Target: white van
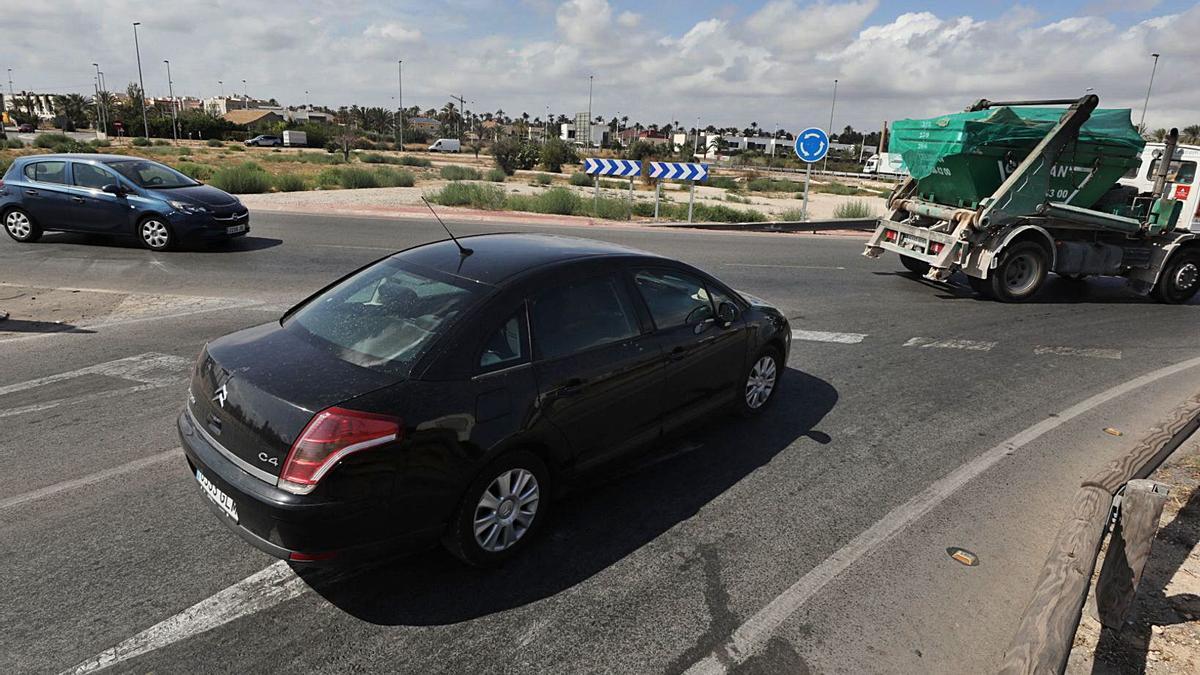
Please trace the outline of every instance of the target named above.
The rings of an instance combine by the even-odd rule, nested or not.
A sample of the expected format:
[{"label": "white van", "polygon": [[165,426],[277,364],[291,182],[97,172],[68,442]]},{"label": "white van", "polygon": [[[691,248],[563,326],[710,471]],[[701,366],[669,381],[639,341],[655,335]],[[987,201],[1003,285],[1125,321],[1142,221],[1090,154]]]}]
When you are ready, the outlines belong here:
[{"label": "white van", "polygon": [[431,152],[461,152],[461,142],[457,139],[442,138],[437,140],[427,149]]},{"label": "white van", "polygon": [[907,176],[908,171],[901,154],[880,153],[871,155],[863,166],[863,173],[894,177]]},{"label": "white van", "polygon": [[[1200,146],[1179,144],[1176,148],[1168,173],[1166,189],[1163,196],[1183,201],[1184,205],[1177,229],[1183,229],[1200,234],[1200,173],[1196,170],[1200,162]],[[1165,147],[1165,143],[1147,143],[1141,157],[1141,165],[1125,174],[1119,183],[1134,187],[1141,192],[1148,192],[1152,190],[1160,159]]]}]

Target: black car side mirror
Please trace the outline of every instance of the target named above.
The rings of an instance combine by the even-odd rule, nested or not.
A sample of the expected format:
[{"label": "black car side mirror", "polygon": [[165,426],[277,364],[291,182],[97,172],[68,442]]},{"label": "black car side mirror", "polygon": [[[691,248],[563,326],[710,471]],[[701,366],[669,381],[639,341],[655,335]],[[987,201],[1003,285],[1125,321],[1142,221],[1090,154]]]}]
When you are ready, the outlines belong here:
[{"label": "black car side mirror", "polygon": [[731,302],[726,301],[721,303],[718,307],[717,312],[717,316],[722,325],[727,327],[737,320],[740,313],[738,307]]},{"label": "black car side mirror", "polygon": [[117,184],[107,184],[102,187],[101,190],[106,193],[112,194],[118,196],[124,196],[127,194],[125,189],[121,186]]}]

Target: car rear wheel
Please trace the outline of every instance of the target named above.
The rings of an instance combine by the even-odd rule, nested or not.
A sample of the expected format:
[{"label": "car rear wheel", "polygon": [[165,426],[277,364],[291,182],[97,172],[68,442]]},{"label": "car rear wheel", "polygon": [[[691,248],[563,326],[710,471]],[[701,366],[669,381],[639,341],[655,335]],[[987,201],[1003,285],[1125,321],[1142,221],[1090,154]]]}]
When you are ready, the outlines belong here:
[{"label": "car rear wheel", "polygon": [[919,277],[923,277],[930,271],[930,264],[920,260],[901,254],[900,257],[902,265],[910,272]]},{"label": "car rear wheel", "polygon": [[989,276],[991,296],[1006,302],[1022,302],[1030,299],[1039,291],[1047,276],[1049,269],[1049,262],[1046,250],[1042,245],[1032,241],[1022,241],[1013,245],[1004,251],[1002,259]]},{"label": "car rear wheel", "polygon": [[156,251],[166,251],[174,245],[174,235],[169,225],[160,217],[150,217],[141,221],[138,226],[138,237],[144,247]]},{"label": "car rear wheel", "polygon": [[1162,272],[1159,280],[1154,289],[1154,296],[1161,302],[1169,304],[1184,304],[1200,291],[1200,249],[1192,248],[1180,252],[1171,259],[1166,269]]},{"label": "car rear wheel", "polygon": [[745,416],[756,415],[766,408],[774,398],[774,394],[778,386],[783,365],[780,361],[779,351],[772,347],[761,351],[752,362],[743,380],[744,384],[736,406],[739,413]]},{"label": "car rear wheel", "polygon": [[20,208],[13,208],[5,212],[3,219],[5,230],[13,240],[23,243],[31,243],[36,241],[42,236],[42,229],[37,225],[29,214]]},{"label": "car rear wheel", "polygon": [[530,451],[518,450],[500,456],[481,470],[466,491],[444,540],[445,547],[454,555],[470,565],[481,567],[493,567],[501,564],[524,549],[545,520],[548,502],[549,473],[541,459]]}]

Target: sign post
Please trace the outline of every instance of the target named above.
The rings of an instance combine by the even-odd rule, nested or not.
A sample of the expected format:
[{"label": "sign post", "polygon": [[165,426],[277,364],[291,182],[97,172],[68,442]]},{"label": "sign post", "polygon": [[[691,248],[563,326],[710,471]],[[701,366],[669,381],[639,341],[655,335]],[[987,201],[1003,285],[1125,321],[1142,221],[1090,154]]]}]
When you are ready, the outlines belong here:
[{"label": "sign post", "polygon": [[[689,181],[690,187],[688,218],[688,223],[692,222],[694,202],[694,189],[697,181],[706,181],[708,177],[708,164],[694,163],[650,162],[650,177],[657,179],[676,179]],[[659,183],[656,187],[655,208],[655,219],[658,219],[660,192]]]},{"label": "sign post", "polygon": [[599,186],[599,176],[608,176],[628,177],[630,181],[630,210],[632,214],[633,186],[632,178],[641,175],[641,165],[638,161],[615,159],[587,158],[583,160],[584,172],[594,177],[594,197],[593,218],[598,214]]},{"label": "sign post", "polygon": [[808,221],[809,188],[810,184],[812,164],[821,160],[826,157],[829,147],[828,135],[820,128],[811,127],[802,131],[797,135],[794,148],[798,158],[806,163],[804,198],[802,211],[804,220]]}]

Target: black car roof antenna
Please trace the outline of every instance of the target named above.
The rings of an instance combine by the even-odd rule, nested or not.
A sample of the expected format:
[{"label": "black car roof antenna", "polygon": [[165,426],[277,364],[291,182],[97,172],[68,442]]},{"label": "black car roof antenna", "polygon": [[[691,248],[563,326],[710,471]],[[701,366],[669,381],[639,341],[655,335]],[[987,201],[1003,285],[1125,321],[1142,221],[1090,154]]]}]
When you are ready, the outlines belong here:
[{"label": "black car roof antenna", "polygon": [[447,233],[458,248],[461,256],[464,257],[470,256],[473,252],[473,250],[462,245],[438,215],[430,203],[426,200],[424,196],[421,196],[421,199],[426,205],[442,227]]}]

